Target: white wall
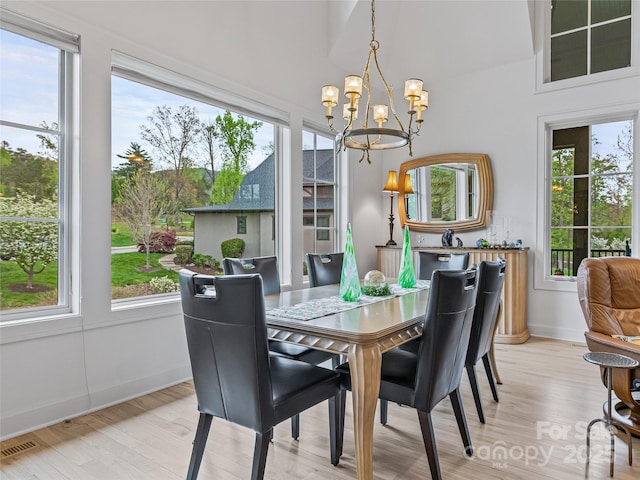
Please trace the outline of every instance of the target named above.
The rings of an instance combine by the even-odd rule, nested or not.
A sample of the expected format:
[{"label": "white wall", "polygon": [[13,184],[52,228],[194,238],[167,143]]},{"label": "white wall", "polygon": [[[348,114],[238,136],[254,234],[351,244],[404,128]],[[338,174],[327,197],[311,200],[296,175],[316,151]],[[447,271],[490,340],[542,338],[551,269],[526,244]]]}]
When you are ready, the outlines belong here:
[{"label": "white wall", "polygon": [[[76,314],[51,322],[34,321],[24,325],[0,327],[0,397],[3,439],[186,379],[190,375],[179,302],[150,307],[111,310],[110,294],[110,187],[104,180],[110,173],[110,68],[113,49],[291,113],[291,149],[300,151],[302,119],[323,124],[318,100],[320,86],[345,74],[327,60],[331,44],[327,2],[182,2],[177,10],[168,2],[48,2],[4,1],[2,6],[81,36],[82,137],[81,188],[75,199],[81,207],[79,240],[81,287],[80,309]],[[541,155],[536,144],[538,116],[639,99],[638,77],[581,88],[534,95],[534,58],[454,78],[448,78],[429,85],[431,103],[422,134],[414,145],[414,157],[447,152],[479,152],[491,155],[495,178],[495,209],[513,219],[513,233],[530,247],[528,318],[531,333],[581,341],[583,326],[575,294],[533,289],[533,263],[543,248],[537,244],[537,165]],[[381,159],[374,152],[372,165],[357,162],[357,155],[341,165],[342,190],[349,195],[349,204],[338,213],[342,221],[351,221],[360,274],[376,267],[375,245],[383,245],[388,239],[389,197],[381,191],[388,170],[409,159],[406,150],[385,152]],[[301,255],[302,231],[285,243]],[[467,244],[472,244],[481,232],[460,235]],[[290,212],[297,212],[301,224],[302,208],[300,198]],[[431,235],[428,244],[439,244],[439,236]],[[396,226],[395,240],[402,238]]]}]

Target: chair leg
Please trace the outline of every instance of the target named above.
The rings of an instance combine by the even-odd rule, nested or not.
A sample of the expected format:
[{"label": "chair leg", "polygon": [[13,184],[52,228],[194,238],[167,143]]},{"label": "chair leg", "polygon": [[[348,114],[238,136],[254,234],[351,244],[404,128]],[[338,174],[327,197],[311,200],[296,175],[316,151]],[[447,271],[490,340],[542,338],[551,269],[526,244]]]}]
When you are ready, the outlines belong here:
[{"label": "chair leg", "polygon": [[331,462],[334,466],[338,465],[340,457],[342,453],[339,439],[340,433],[341,398],[341,393],[338,393],[336,396],[329,398],[329,414],[330,436],[330,440]]},{"label": "chair leg", "polygon": [[332,369],[336,370],[335,369],[342,363],[342,357],[338,355],[334,355],[331,360],[332,365]]},{"label": "chair leg", "polygon": [[440,480],[442,479],[439,463],[434,434],[432,421],[430,412],[425,412],[417,410],[425,449],[428,459],[432,480]]},{"label": "chair leg", "polygon": [[264,476],[268,447],[273,435],[273,429],[271,429],[266,433],[256,433],[256,436],[254,452],[251,480],[262,480]]},{"label": "chair leg", "polygon": [[338,460],[340,458],[343,452],[344,429],[346,408],[346,390],[341,389],[338,395],[338,429],[336,443],[337,452],[336,452]]},{"label": "chair leg", "polygon": [[449,395],[460,432],[467,456],[473,456],[473,449],[470,436],[468,429],[460,394],[458,388]]},{"label": "chair leg", "polygon": [[383,399],[379,399],[380,405],[380,422],[383,426],[387,424],[388,416],[388,401]]},{"label": "chair leg", "polygon": [[482,358],[484,366],[487,376],[492,393],[493,397],[496,402],[500,402],[499,401],[497,390],[495,384],[494,378],[492,372],[492,366],[489,358],[487,353]]},{"label": "chair leg", "polygon": [[292,439],[297,440],[299,436],[300,422],[300,416],[301,415],[297,414],[292,417],[291,418],[291,429]]},{"label": "chair leg", "polygon": [[466,368],[470,383],[473,395],[474,400],[478,414],[480,422],[484,424],[485,422],[480,395],[479,389],[478,387],[476,373],[475,369],[475,365],[471,364],[467,364]]},{"label": "chair leg", "polygon": [[193,448],[187,475],[187,480],[194,480],[197,478],[208,436],[213,416],[205,413],[200,413],[198,424],[194,441],[193,442]]}]

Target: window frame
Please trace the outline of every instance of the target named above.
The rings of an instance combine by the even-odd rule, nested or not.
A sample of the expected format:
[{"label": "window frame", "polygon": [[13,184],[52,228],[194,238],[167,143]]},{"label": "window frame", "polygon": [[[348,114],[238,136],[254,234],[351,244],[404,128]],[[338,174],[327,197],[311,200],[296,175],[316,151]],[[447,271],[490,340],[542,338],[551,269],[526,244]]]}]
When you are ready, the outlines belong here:
[{"label": "window frame", "polygon": [[[288,134],[290,120],[289,113],[218,87],[126,54],[112,49],[111,66],[111,77],[116,76],[120,78],[187,98],[191,100],[208,104],[218,108],[272,124],[274,129],[275,177],[275,201],[273,221],[275,227],[279,214],[279,205],[291,201],[286,192],[278,192],[283,184],[280,178],[285,163],[291,160],[285,157],[290,154],[281,139]],[[179,302],[179,292],[167,294],[161,294],[120,299],[110,299],[111,311],[119,311],[171,302]],[[280,265],[286,266],[288,260],[284,258],[282,248],[283,238],[280,234],[288,234],[273,228],[274,253],[282,260]],[[281,195],[285,196],[281,202]]]},{"label": "window frame", "polygon": [[[77,172],[79,163],[80,149],[79,130],[80,90],[79,86],[80,70],[80,40],[79,36],[0,8],[0,28],[11,33],[40,42],[59,50],[58,69],[58,129],[54,132],[58,137],[58,214],[56,222],[58,226],[58,264],[57,285],[58,295],[57,304],[43,307],[30,307],[3,311],[0,325],[5,326],[57,319],[70,314],[78,314],[80,309],[81,287],[79,280],[79,219],[80,211],[79,206],[74,207],[72,199],[78,194],[79,189]],[[17,123],[0,119],[0,123],[4,126],[40,133],[52,134],[52,130],[46,130],[37,126]]]},{"label": "window frame", "polygon": [[[304,238],[304,230],[311,230],[314,232],[312,236],[314,244],[314,254],[317,250],[317,242],[321,241],[325,242],[330,240],[318,238],[319,232],[324,231],[329,232],[329,238],[331,238],[331,231],[333,231],[333,243],[332,252],[338,251],[338,236],[340,219],[339,212],[339,202],[340,180],[338,154],[335,147],[335,143],[332,142],[334,146],[333,160],[334,164],[334,173],[332,183],[317,180],[315,168],[315,154],[314,157],[314,176],[312,185],[314,198],[316,200],[312,214],[303,215],[303,219],[301,225]],[[329,218],[329,216],[324,214],[319,214],[317,210],[318,186],[331,186],[333,189],[333,227],[329,221],[329,227],[320,227],[317,220],[321,217],[325,217]],[[317,136],[333,140],[333,135],[327,132],[304,123],[301,134],[304,136],[305,133],[313,135],[313,145],[312,147],[314,152],[318,150]],[[301,180],[301,193],[305,187],[305,179],[304,176]],[[305,218],[312,218],[312,223],[305,225]]]},{"label": "window frame", "polygon": [[617,69],[588,74],[581,76],[551,81],[551,0],[542,0],[534,3],[534,40],[536,75],[536,93],[541,93],[576,87],[630,77],[640,76],[640,2],[631,1],[631,51],[630,66]]},{"label": "window frame", "polygon": [[237,224],[237,234],[247,234],[247,216],[245,215],[238,215],[236,216]]},{"label": "window frame", "polygon": [[[551,168],[553,144],[553,130],[563,129],[596,124],[633,120],[633,137],[634,141],[632,183],[632,199],[633,205],[640,205],[640,102],[633,102],[625,105],[617,105],[577,112],[569,112],[538,117],[538,176],[537,243],[540,247],[540,254],[536,256],[534,272],[534,289],[576,292],[576,277],[566,276],[556,276],[546,272],[546,266],[550,264],[551,258],[551,239],[549,233],[551,225]],[[631,248],[633,257],[640,258],[640,209],[634,208],[632,212],[632,241]]]}]

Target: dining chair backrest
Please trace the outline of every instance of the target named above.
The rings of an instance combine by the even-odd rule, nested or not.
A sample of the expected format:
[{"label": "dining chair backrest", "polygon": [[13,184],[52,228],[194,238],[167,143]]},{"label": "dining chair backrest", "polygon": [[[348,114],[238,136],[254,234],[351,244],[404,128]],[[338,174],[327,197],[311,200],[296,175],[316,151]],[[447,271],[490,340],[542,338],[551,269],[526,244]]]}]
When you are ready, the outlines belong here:
[{"label": "dining chair backrest", "polygon": [[476,301],[467,359],[467,363],[475,364],[485,355],[489,352],[493,341],[493,337],[498,319],[497,314],[504,283],[506,266],[506,260],[500,259],[496,261],[481,261],[477,270]]},{"label": "dining chair backrest", "polygon": [[271,382],[264,300],[260,276],[256,274],[218,277],[197,274],[183,269],[179,274],[179,279],[187,342],[199,412],[212,415],[263,433],[273,427],[272,387]]},{"label": "dining chair backrest", "polygon": [[310,287],[316,287],[320,286],[340,283],[342,270],[343,258],[343,253],[316,254],[306,253],[306,260]]},{"label": "dining chair backrest", "polygon": [[423,331],[418,352],[418,361],[415,382],[415,407],[429,412],[444,398],[459,388],[467,352],[475,302],[475,288],[476,270],[436,270],[433,274],[431,282],[429,301],[423,324]]},{"label": "dining chair backrest", "polygon": [[469,253],[445,253],[418,251],[418,260],[417,277],[421,280],[431,280],[432,273],[436,270],[464,270],[468,268],[469,260]]},{"label": "dining chair backrest", "polygon": [[224,258],[222,263],[225,275],[234,275],[256,273],[260,274],[262,278],[264,295],[280,293],[280,280],[277,262],[277,257],[273,256],[262,256],[264,257],[242,258]]}]

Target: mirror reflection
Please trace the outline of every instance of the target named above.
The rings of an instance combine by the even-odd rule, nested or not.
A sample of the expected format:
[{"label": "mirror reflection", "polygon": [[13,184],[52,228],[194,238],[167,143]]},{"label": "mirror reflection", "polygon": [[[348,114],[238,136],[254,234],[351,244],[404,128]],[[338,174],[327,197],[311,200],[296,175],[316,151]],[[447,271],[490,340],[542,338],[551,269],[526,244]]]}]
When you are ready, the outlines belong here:
[{"label": "mirror reflection", "polygon": [[481,229],[486,226],[486,212],[491,209],[493,193],[493,184],[490,164],[488,156],[483,154],[445,154],[413,160],[402,164],[400,169],[398,207],[401,225],[407,224],[411,230],[440,233],[448,227],[458,231]]}]

